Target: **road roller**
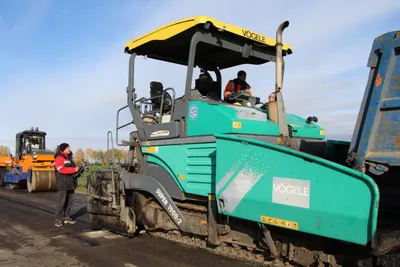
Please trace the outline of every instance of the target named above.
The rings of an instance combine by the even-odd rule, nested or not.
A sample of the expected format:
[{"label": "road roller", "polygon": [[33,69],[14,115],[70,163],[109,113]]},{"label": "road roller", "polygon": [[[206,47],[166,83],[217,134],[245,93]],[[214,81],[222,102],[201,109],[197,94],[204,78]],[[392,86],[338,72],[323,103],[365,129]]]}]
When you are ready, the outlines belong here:
[{"label": "road roller", "polygon": [[38,127],[31,127],[30,130],[26,130],[16,134],[15,156],[11,155],[0,156],[0,185],[10,189],[19,188],[26,188],[30,192],[56,191],[56,182],[53,161],[54,163],[54,152],[46,149],[46,132],[40,131]]}]

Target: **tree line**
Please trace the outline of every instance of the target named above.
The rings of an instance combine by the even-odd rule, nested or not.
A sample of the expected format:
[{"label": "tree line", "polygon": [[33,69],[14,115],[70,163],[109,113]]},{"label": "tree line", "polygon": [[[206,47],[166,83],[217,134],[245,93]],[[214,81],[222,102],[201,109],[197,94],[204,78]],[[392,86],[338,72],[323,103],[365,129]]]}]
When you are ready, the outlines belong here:
[{"label": "tree line", "polygon": [[9,155],[10,151],[10,149],[6,146],[1,146],[0,144],[0,156]]},{"label": "tree line", "polygon": [[76,163],[79,164],[83,162],[86,164],[103,165],[108,165],[110,160],[114,159],[115,164],[123,164],[127,162],[128,158],[128,152],[129,151],[115,148],[108,151],[103,151],[102,149],[94,150],[92,148],[88,148],[85,150],[78,148],[73,152],[73,156]]},{"label": "tree line", "polygon": [[[101,149],[95,150],[91,148],[88,148],[84,150],[78,147],[73,153],[74,160],[78,165],[84,162],[85,164],[90,165],[108,165],[113,156],[115,155],[114,162],[121,165],[127,162],[128,156],[128,151],[126,150],[114,148],[114,150],[110,149],[109,151],[104,151]],[[0,146],[0,156],[8,156],[10,153],[10,149],[6,146]],[[57,149],[52,149],[51,151],[55,152]]]}]

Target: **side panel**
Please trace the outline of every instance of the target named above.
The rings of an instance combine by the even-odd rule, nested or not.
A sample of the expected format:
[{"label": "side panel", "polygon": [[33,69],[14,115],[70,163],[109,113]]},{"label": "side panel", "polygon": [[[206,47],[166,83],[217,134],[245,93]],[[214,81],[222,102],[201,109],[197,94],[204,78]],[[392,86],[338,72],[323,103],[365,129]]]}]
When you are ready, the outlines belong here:
[{"label": "side panel", "polygon": [[[230,105],[219,103],[215,103],[203,101],[190,101],[187,119],[188,136],[200,136],[217,134],[222,133],[226,134],[231,133],[256,135],[279,136],[279,126],[268,118],[268,111],[241,106]],[[303,118],[291,114],[287,114],[287,119],[288,123],[293,129],[292,133],[294,137],[311,138],[316,138],[321,139],[325,138],[325,134],[321,127],[313,123],[307,124]]]},{"label": "side panel", "polygon": [[[185,198],[183,192],[176,182],[174,178],[162,167],[157,164],[146,162],[144,166],[144,175],[147,176],[152,177],[157,180],[160,184],[162,184],[165,189],[172,198],[177,199],[184,200]],[[147,157],[145,157],[145,160],[147,160]]]},{"label": "side panel", "polygon": [[169,145],[146,147],[141,148],[145,156],[147,154],[147,162],[157,164],[168,171],[168,172],[183,192],[207,197],[209,193],[212,193],[212,185],[215,181],[215,157],[216,143],[203,143],[201,144]]},{"label": "side panel", "polygon": [[164,123],[149,125],[145,125],[143,129],[145,133],[148,140],[159,139],[174,138],[178,137],[180,133],[179,131],[179,127],[180,123],[175,121],[175,122]]},{"label": "side panel", "polygon": [[14,159],[9,156],[0,156],[0,167],[4,167],[11,166]]},{"label": "side panel", "polygon": [[187,120],[188,130],[188,136],[197,136],[208,135],[218,133],[240,133],[257,134],[277,136],[279,133],[278,125],[268,120],[267,119],[267,114],[263,112],[243,107],[234,106],[230,106],[222,104],[202,101],[190,101]]},{"label": "side panel", "polygon": [[355,128],[353,136],[350,150],[356,152],[354,168],[359,169],[363,168],[365,161],[371,161],[379,164],[387,164],[391,166],[400,166],[400,64],[400,31],[396,32],[390,32],[380,36],[375,39],[372,47],[368,65],[371,68],[368,81]]},{"label": "side panel", "polygon": [[17,172],[9,171],[11,172],[4,172],[4,180],[2,180],[6,183],[18,183],[23,180],[27,180],[31,175],[31,171],[30,168],[27,172],[23,172],[22,169],[22,167],[19,167]]},{"label": "side panel", "polygon": [[379,195],[377,187],[371,178],[348,168],[307,154],[264,142],[255,140],[225,135],[216,135],[217,143],[216,195],[218,200],[219,210],[223,214],[257,222],[278,226],[353,243],[364,245],[374,236],[376,229]]}]

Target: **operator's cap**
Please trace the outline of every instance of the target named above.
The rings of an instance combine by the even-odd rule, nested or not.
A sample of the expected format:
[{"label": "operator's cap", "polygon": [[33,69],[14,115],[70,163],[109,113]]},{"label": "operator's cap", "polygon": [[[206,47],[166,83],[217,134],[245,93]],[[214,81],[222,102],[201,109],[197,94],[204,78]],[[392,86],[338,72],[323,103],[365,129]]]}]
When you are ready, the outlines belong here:
[{"label": "operator's cap", "polygon": [[65,143],[63,143],[59,145],[60,151],[64,151],[68,146],[69,148],[69,144]]}]

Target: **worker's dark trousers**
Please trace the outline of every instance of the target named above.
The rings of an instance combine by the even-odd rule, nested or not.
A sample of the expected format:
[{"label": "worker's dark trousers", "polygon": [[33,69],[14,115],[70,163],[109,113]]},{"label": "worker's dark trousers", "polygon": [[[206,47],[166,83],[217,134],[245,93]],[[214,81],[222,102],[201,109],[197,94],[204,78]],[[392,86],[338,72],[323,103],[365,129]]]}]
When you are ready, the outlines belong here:
[{"label": "worker's dark trousers", "polygon": [[74,198],[74,190],[65,190],[61,191],[57,191],[57,200],[55,208],[55,213],[56,219],[62,219],[62,217],[70,217],[71,215],[71,210]]}]

